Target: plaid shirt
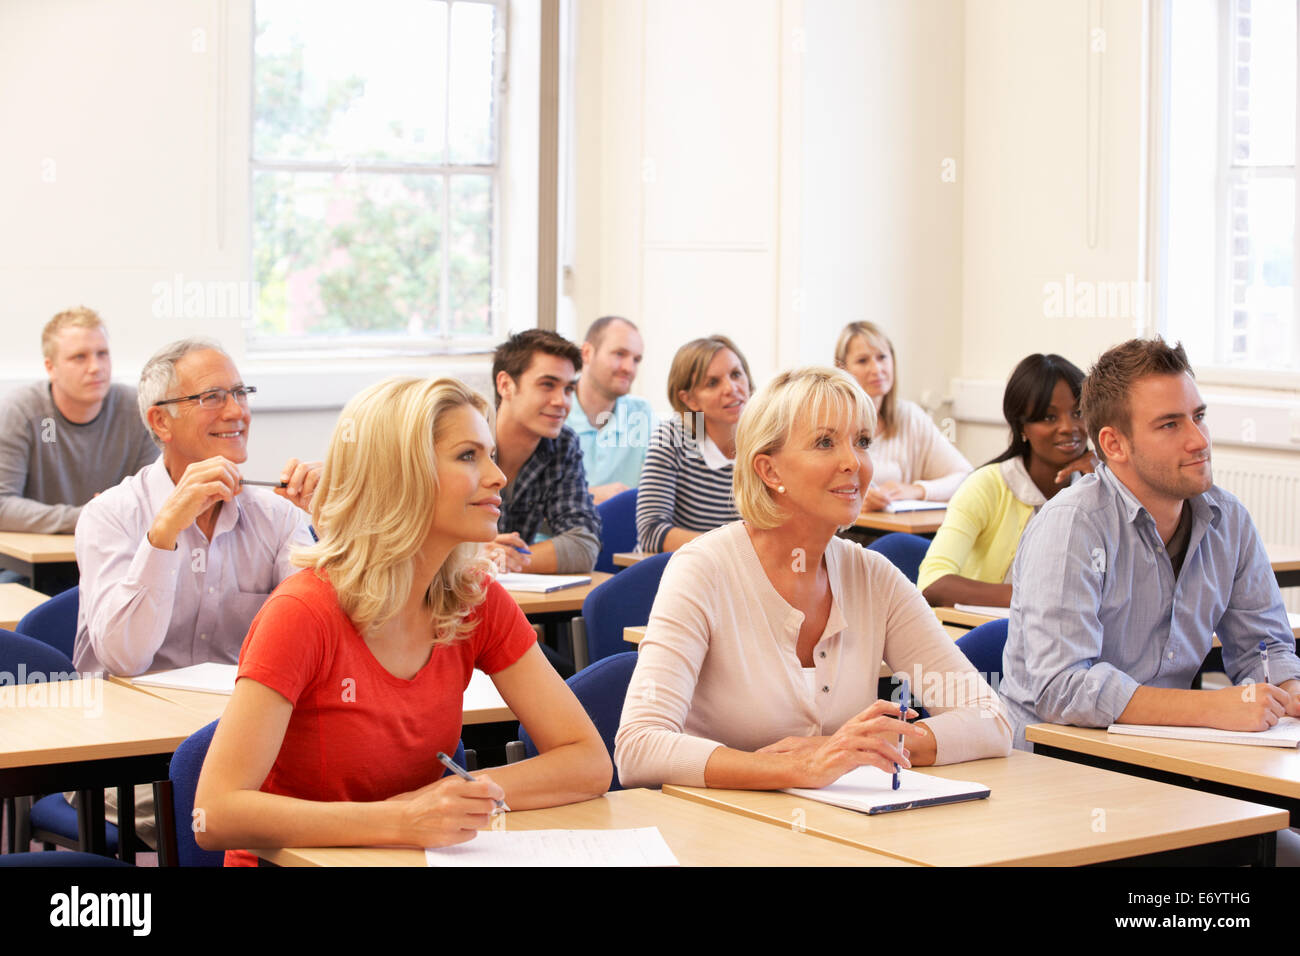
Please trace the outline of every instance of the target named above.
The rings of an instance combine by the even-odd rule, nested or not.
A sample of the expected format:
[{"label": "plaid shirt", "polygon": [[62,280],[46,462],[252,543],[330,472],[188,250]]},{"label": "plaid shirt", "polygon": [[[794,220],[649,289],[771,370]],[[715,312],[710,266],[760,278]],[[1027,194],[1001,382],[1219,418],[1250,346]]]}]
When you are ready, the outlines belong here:
[{"label": "plaid shirt", "polygon": [[553,536],[559,573],[590,571],[599,552],[601,522],[588,488],[579,441],[573,430],[565,425],[557,439],[541,439],[534,452],[502,494],[503,501],[498,526],[500,533],[516,532],[530,544],[544,525]]}]

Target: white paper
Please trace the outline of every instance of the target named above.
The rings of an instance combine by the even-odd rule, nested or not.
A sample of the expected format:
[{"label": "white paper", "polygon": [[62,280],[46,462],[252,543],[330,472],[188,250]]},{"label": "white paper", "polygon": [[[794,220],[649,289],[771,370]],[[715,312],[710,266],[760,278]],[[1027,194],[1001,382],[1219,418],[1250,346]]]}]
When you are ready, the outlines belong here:
[{"label": "white paper", "polygon": [[954,604],[954,609],[968,613],[976,614],[992,618],[1000,618],[1009,619],[1010,613],[1010,607],[987,606],[964,604]]},{"label": "white paper", "polygon": [[851,771],[833,783],[820,789],[790,788],[784,792],[836,806],[867,813],[906,809],[936,801],[949,802],[955,799],[984,797],[990,793],[989,788],[979,784],[927,775],[908,770],[900,770],[900,789],[892,790],[892,775],[874,767],[862,766]]},{"label": "white paper", "polygon": [[591,580],[590,576],[582,575],[562,575],[515,573],[504,573],[497,576],[496,581],[508,591],[514,591],[536,593],[546,593],[567,588],[588,584]]},{"label": "white paper", "polygon": [[1265,731],[1256,732],[1223,730],[1215,728],[1124,724],[1111,724],[1107,731],[1114,734],[1188,740],[1193,741],[1293,748],[1300,746],[1300,719],[1292,717],[1282,717],[1277,724]]},{"label": "white paper", "polygon": [[229,695],[233,693],[237,675],[237,665],[212,662],[206,662],[201,664],[130,678],[137,685]]},{"label": "white paper", "polygon": [[426,864],[432,867],[532,867],[549,866],[572,867],[610,867],[678,866],[678,861],[656,827],[616,830],[482,830],[469,842],[450,847],[426,849]]},{"label": "white paper", "polygon": [[473,670],[470,681],[463,695],[463,711],[484,710],[507,707],[490,676],[478,670]]},{"label": "white paper", "polygon": [[892,502],[886,506],[885,511],[889,513],[899,513],[934,510],[945,510],[948,503],[919,499],[907,499]]}]

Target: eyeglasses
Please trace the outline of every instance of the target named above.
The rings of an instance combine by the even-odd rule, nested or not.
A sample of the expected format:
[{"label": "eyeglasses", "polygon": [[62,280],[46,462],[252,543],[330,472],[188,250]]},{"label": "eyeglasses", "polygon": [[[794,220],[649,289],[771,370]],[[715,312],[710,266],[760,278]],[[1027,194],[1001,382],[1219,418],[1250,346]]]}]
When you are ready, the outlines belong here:
[{"label": "eyeglasses", "polygon": [[257,392],[257,387],[240,385],[230,389],[214,388],[197,394],[154,402],[153,406],[162,406],[191,401],[197,401],[201,408],[211,410],[223,408],[232,395],[240,406],[248,407],[248,396]]}]

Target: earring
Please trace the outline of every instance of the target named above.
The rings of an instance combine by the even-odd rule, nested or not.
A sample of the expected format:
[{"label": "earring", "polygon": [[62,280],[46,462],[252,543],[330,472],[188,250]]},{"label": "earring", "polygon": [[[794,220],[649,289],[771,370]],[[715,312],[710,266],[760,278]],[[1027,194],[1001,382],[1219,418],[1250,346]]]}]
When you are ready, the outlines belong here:
[{"label": "earring", "polygon": [[1021,432],[1020,439],[1022,442],[1026,442],[1027,440],[1025,433]]},{"label": "earring", "polygon": [[785,485],[781,484],[777,486],[777,492],[780,494],[785,494],[786,492]]}]

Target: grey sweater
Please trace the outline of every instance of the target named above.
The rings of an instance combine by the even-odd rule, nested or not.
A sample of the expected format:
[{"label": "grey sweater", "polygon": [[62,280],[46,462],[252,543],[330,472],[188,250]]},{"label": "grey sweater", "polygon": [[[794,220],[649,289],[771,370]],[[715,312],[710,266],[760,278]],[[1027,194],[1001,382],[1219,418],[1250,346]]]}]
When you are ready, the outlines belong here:
[{"label": "grey sweater", "polygon": [[159,451],[139,417],[134,387],[113,384],[96,419],[79,425],[65,419],[53,401],[48,381],[14,389],[0,400],[0,530],[42,533],[72,533],[82,506],[96,494],[114,485],[158,458]]}]

